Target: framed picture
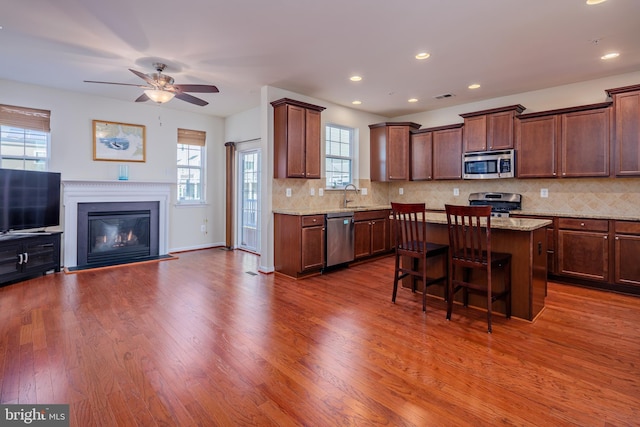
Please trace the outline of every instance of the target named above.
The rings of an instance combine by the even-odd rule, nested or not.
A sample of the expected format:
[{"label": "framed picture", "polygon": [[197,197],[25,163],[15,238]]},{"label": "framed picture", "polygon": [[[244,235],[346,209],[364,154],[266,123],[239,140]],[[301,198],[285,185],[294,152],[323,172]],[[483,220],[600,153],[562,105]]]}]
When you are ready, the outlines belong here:
[{"label": "framed picture", "polygon": [[97,161],[140,162],[145,162],[146,148],[146,129],[144,125],[139,125],[96,120],[93,120],[93,159]]}]

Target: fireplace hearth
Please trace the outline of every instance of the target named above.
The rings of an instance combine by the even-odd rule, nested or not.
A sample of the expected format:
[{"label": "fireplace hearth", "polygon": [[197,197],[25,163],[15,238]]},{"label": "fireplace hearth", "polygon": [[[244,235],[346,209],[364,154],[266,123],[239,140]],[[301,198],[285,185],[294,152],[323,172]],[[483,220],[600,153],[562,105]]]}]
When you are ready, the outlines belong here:
[{"label": "fireplace hearth", "polygon": [[78,223],[77,232],[77,265],[81,267],[94,267],[112,265],[148,259],[159,256],[158,232],[159,202],[107,202],[105,203],[79,203],[77,219]]}]

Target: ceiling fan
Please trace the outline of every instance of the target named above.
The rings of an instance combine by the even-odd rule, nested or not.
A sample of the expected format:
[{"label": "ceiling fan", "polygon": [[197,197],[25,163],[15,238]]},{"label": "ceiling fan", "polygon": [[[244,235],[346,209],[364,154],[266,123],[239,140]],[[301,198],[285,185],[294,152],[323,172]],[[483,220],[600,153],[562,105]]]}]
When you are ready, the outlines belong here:
[{"label": "ceiling fan", "polygon": [[160,63],[154,63],[153,65],[157,72],[151,74],[147,74],[131,69],[130,71],[145,81],[148,85],[95,81],[83,81],[90,83],[109,84],[118,85],[133,86],[145,89],[143,94],[136,99],[135,102],[144,102],[150,100],[159,103],[164,103],[169,101],[175,97],[181,100],[200,106],[205,106],[209,103],[185,92],[208,93],[219,93],[218,87],[212,85],[190,84],[174,84],[174,79],[170,76],[162,73],[167,65]]}]

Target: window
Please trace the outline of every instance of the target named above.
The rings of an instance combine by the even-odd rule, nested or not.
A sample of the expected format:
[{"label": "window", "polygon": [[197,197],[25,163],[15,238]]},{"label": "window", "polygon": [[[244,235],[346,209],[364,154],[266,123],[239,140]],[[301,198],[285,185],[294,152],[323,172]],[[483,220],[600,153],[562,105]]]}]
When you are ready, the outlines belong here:
[{"label": "window", "polygon": [[204,203],[204,179],[205,147],[206,133],[202,131],[198,131],[182,129],[178,129],[177,160],[177,196],[178,202],[185,203]]},{"label": "window", "polygon": [[0,167],[10,169],[18,169],[48,171],[50,130],[50,111],[6,105],[0,105]]},{"label": "window", "polygon": [[326,151],[325,168],[326,184],[327,188],[342,188],[352,182],[354,133],[355,129],[336,125],[327,125],[325,138],[326,140]]}]

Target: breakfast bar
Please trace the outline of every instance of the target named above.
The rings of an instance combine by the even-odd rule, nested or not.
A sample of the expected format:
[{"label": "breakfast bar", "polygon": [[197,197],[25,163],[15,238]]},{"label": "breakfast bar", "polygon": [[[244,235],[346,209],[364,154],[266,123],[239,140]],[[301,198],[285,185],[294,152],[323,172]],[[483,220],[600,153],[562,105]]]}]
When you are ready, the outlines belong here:
[{"label": "breakfast bar", "polygon": [[[550,220],[519,218],[491,218],[491,239],[492,251],[512,253],[512,316],[531,321],[543,310],[547,283],[547,244],[545,227],[551,224]],[[427,225],[427,239],[435,243],[448,244],[448,235],[446,214],[438,212],[427,212],[425,218]],[[486,297],[470,294],[468,305],[486,309]],[[444,296],[444,286],[430,286],[427,293],[440,296]],[[493,311],[500,313],[505,313],[505,301],[498,301],[493,305]],[[495,280],[492,282],[498,286],[502,284],[502,280]],[[456,301],[463,299],[460,292],[456,297]],[[411,287],[408,279],[402,286]],[[434,266],[429,265],[428,268],[438,268],[434,261]]]}]

